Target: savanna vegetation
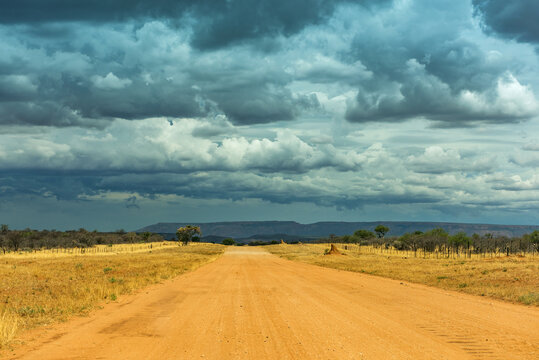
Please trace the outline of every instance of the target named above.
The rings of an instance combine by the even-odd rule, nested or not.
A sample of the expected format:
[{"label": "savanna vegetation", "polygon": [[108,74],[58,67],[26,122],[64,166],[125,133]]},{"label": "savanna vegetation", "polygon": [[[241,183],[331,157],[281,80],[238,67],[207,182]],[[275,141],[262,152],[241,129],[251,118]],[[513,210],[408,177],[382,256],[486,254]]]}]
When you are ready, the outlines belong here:
[{"label": "savanna vegetation", "polygon": [[[511,238],[489,234],[468,236],[461,232],[451,235],[439,227],[426,232],[407,233],[401,236],[385,237],[390,229],[383,225],[379,225],[372,231],[360,229],[349,235],[338,237],[333,235],[328,238],[319,240],[319,244],[296,246],[273,246],[268,248],[271,252],[286,258],[322,266],[371,274],[433,286],[530,305],[539,305],[539,230],[520,237]],[[324,256],[329,247],[326,243],[335,243],[344,256]]]},{"label": "savanna vegetation", "polygon": [[[183,273],[215,259],[224,251],[225,246],[200,243],[201,231],[197,226],[187,226],[177,230],[177,242],[166,242],[157,234],[119,231],[106,233],[82,229],[62,232],[53,230],[11,230],[5,225],[1,225],[0,233],[0,348],[9,344],[21,331],[37,326],[65,320],[74,315],[85,314],[108,301],[114,301],[120,296]],[[539,305],[539,230],[515,239],[488,234],[467,236],[464,232],[451,235],[439,228],[426,232],[415,232],[396,237],[387,235],[390,229],[381,224],[372,231],[361,229],[350,235],[320,239],[322,243],[335,243],[343,255],[325,256],[328,244],[306,244],[285,245],[276,240],[252,241],[246,245],[255,246],[268,245],[269,251],[285,258],[322,266],[377,275],[531,305]],[[222,241],[226,245],[245,245],[229,238]]]},{"label": "savanna vegetation", "polygon": [[96,245],[106,245],[111,246],[115,244],[151,243],[163,241],[163,239],[160,235],[148,232],[141,233],[129,232],[122,230],[118,230],[114,232],[108,232],[88,231],[84,229],[63,231],[49,230],[43,230],[41,231],[29,229],[19,230],[10,230],[8,226],[4,224],[0,226],[0,254],[4,254],[12,252],[32,252],[45,249],[49,250],[54,249],[70,249],[77,248],[79,249],[90,248]]},{"label": "savanna vegetation", "polygon": [[176,236],[180,244],[186,245],[190,242],[199,242],[202,235],[202,234],[201,230],[199,226],[187,225],[185,227],[181,227],[177,229],[176,234]]},{"label": "savanna vegetation", "polygon": [[329,244],[272,245],[266,248],[272,253],[287,259],[299,261],[320,266],[381,276],[403,281],[411,282],[488,297],[529,305],[539,306],[539,255],[530,253],[525,256],[521,254],[511,254],[507,256],[505,252],[493,252],[489,254],[460,252],[460,256],[456,256],[456,250],[451,252],[450,257],[445,253],[428,252],[420,253],[413,250],[402,250],[378,245],[362,245],[355,243],[341,243],[336,245],[342,255],[325,255],[329,249]]},{"label": "savanna vegetation", "polygon": [[378,225],[374,232],[360,228],[351,235],[337,236],[331,235],[327,238],[319,239],[318,243],[331,243],[356,244],[362,246],[370,246],[382,253],[390,253],[395,250],[404,251],[411,256],[456,258],[477,256],[484,257],[499,256],[502,252],[506,255],[515,255],[538,254],[539,248],[539,230],[519,237],[498,236],[488,233],[482,235],[476,234],[469,236],[465,232],[460,232],[451,235],[441,228],[436,228],[426,232],[418,231],[397,236],[385,237],[390,229],[382,225]]},{"label": "savanna vegetation", "polygon": [[[126,234],[96,235],[110,244],[90,247],[58,248],[52,247],[39,250],[35,247],[30,247],[32,240],[39,244],[51,244],[47,239],[60,239],[66,244],[80,243],[82,235],[92,237],[85,232],[76,231],[74,240],[56,232],[39,232],[39,235],[23,235],[17,252],[12,251],[0,256],[0,348],[8,346],[23,331],[37,326],[63,321],[75,315],[84,315],[106,302],[115,301],[122,295],[131,293],[148,285],[158,283],[194,269],[217,258],[224,250],[224,246],[211,244],[192,244],[188,246],[178,246],[176,242],[166,242],[129,244],[117,243],[124,240]],[[138,239],[145,240],[144,236],[136,235]]]}]

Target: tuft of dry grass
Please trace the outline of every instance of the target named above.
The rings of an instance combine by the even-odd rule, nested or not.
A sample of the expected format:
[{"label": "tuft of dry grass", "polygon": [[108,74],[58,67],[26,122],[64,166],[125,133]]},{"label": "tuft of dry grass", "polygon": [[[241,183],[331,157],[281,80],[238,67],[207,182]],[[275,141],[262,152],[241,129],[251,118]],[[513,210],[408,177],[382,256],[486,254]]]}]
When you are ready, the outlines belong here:
[{"label": "tuft of dry grass", "polygon": [[0,309],[0,349],[6,346],[15,336],[17,332],[19,327],[19,323],[18,319],[16,315],[8,311],[6,307],[2,306]]},{"label": "tuft of dry grass", "polygon": [[402,251],[381,252],[368,246],[347,245],[349,250],[345,250],[343,245],[338,245],[339,249],[344,256],[324,256],[324,252],[329,248],[328,244],[303,244],[283,246],[275,245],[265,247],[272,253],[287,259],[337,269],[364,273],[433,286],[449,290],[454,290],[481,296],[485,296],[507,301],[539,306],[539,256],[506,256],[481,258],[477,257],[470,259],[464,257],[458,258],[432,258],[414,257],[413,253]]},{"label": "tuft of dry grass", "polygon": [[61,252],[55,253],[39,252],[31,254],[0,256],[0,348],[6,346],[22,331],[38,326],[66,320],[72,316],[86,314],[105,302],[114,301],[121,295],[131,293],[148,285],[158,283],[199,267],[214,260],[221,255],[225,247],[221,245],[207,244],[192,244],[188,246],[170,246],[164,242],[155,244],[114,245],[105,252],[93,251],[80,252],[72,254]]}]

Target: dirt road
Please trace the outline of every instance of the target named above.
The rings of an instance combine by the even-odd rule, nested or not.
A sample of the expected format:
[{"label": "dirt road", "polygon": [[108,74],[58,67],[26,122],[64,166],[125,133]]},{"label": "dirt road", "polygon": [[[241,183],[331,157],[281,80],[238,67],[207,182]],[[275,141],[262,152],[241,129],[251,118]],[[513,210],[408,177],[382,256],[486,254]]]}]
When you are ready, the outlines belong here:
[{"label": "dirt road", "polygon": [[287,261],[268,254],[261,248],[232,248],[220,259],[195,271],[106,307],[87,318],[81,318],[56,326],[8,356],[14,359],[236,359],[534,359],[539,359],[539,309],[505,303],[382,278],[324,268]]}]

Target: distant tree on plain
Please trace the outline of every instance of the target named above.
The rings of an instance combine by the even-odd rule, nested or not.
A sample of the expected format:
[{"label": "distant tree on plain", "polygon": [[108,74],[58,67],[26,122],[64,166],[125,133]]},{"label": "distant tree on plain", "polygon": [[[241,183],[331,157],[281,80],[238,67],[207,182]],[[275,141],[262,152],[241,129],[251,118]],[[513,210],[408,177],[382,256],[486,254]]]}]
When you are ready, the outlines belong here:
[{"label": "distant tree on plain", "polygon": [[0,247],[5,255],[9,248],[9,245],[7,237],[8,229],[9,231],[8,225],[4,224],[3,223],[0,227]]},{"label": "distant tree on plain", "polygon": [[21,232],[15,231],[17,232],[11,232],[8,236],[8,243],[11,248],[15,251],[19,251],[23,238],[26,234],[23,235]]},{"label": "distant tree on plain", "polygon": [[390,229],[388,227],[381,224],[374,229],[379,239],[380,238],[384,238],[385,234],[389,232]]},{"label": "distant tree on plain", "polygon": [[354,236],[362,240],[366,240],[371,239],[376,237],[374,233],[368,230],[361,229],[354,232]]},{"label": "distant tree on plain", "polygon": [[539,230],[536,230],[531,233],[527,235],[527,237],[530,243],[534,245],[537,251],[539,252]]},{"label": "distant tree on plain", "polygon": [[202,233],[199,226],[187,225],[185,227],[181,227],[177,229],[176,234],[178,240],[180,244],[187,245],[190,241],[196,242],[200,241],[200,236],[201,238]]},{"label": "distant tree on plain", "polygon": [[448,240],[450,245],[452,245],[456,251],[457,255],[459,252],[459,247],[467,245],[468,249],[471,244],[471,239],[463,232],[459,232],[455,234],[451,236],[450,236]]},{"label": "distant tree on plain", "polygon": [[148,242],[149,238],[153,235],[152,234],[151,232],[144,232],[141,234],[144,240],[144,242]]}]

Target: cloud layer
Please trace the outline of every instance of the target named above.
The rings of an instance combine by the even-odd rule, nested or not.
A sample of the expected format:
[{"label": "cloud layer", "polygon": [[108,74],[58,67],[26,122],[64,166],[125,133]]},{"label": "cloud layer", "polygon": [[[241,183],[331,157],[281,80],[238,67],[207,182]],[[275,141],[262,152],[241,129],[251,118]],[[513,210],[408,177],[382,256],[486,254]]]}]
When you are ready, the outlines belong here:
[{"label": "cloud layer", "polygon": [[522,42],[528,42],[537,44],[539,41],[539,25],[537,21],[537,15],[539,12],[539,2],[532,0],[524,0],[507,2],[502,0],[473,0],[473,3],[479,16],[483,19],[484,25],[488,31],[492,31],[505,37],[512,38]]},{"label": "cloud layer", "polygon": [[170,214],[186,202],[204,221],[204,211],[195,204],[226,206],[232,214],[252,214],[254,205],[268,207],[267,217],[292,216],[303,212],[306,220],[386,216],[400,220],[409,218],[438,220],[525,221],[539,206],[537,195],[539,84],[535,1],[462,0],[324,1],[153,1],[79,2],[23,0],[15,2],[0,1],[0,200],[0,215],[17,222],[17,213],[28,212],[21,199],[49,206],[56,200],[59,214],[65,209],[103,209],[104,204],[121,204],[126,222],[132,212]]},{"label": "cloud layer", "polygon": [[[538,104],[534,89],[536,82],[524,69],[531,64],[518,59],[502,40],[492,45],[475,23],[471,7],[465,2],[398,1],[375,5],[340,2],[307,2],[298,0],[278,3],[259,1],[252,7],[249,2],[235,1],[215,6],[205,2],[177,2],[161,1],[156,3],[118,2],[110,9],[99,2],[81,5],[47,4],[32,1],[2,5],[0,75],[1,123],[58,126],[102,126],[113,119],[141,119],[151,117],[206,117],[215,113],[224,115],[236,124],[266,123],[298,119],[311,111],[321,112],[320,97],[347,97],[345,117],[350,122],[399,121],[422,117],[446,127],[476,125],[481,122],[500,123],[527,120],[536,115]],[[488,21],[493,1],[475,6]],[[439,15],[449,11],[441,24]]]}]

